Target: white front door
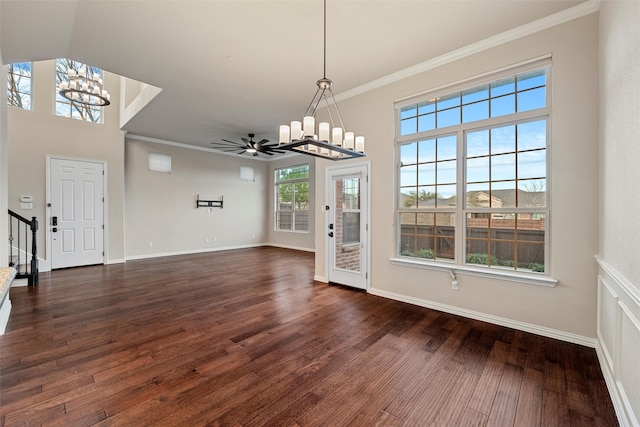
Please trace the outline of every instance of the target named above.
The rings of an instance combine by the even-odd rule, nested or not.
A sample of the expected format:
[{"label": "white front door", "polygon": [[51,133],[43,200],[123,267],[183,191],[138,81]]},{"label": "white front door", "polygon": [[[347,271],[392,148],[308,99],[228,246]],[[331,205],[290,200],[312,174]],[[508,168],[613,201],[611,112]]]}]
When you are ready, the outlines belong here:
[{"label": "white front door", "polygon": [[97,264],[102,264],[104,260],[104,163],[96,162],[51,158],[49,166],[50,175],[49,180],[50,186],[49,199],[50,209],[49,214],[48,235],[51,245],[51,269]]},{"label": "white front door", "polygon": [[328,169],[327,188],[329,205],[326,238],[328,251],[328,278],[329,282],[351,286],[362,289],[367,289],[368,274],[368,165],[341,168],[334,168]]}]

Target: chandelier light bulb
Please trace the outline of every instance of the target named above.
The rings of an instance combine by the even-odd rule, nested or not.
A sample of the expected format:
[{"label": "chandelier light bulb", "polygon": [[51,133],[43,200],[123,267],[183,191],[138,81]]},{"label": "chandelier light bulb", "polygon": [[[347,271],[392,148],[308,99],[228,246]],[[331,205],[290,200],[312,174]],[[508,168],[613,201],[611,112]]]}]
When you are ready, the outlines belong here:
[{"label": "chandelier light bulb", "polygon": [[305,116],[303,119],[303,137],[310,137],[314,135],[315,131],[315,118],[312,116]]},{"label": "chandelier light bulb", "polygon": [[302,139],[302,122],[298,121],[292,121],[291,124],[291,141],[298,140]]},{"label": "chandelier light bulb", "polygon": [[318,126],[318,133],[319,137],[318,138],[320,141],[327,142],[329,141],[330,129],[330,124],[327,122],[320,122]]},{"label": "chandelier light bulb", "polygon": [[354,141],[354,133],[352,132],[345,132],[344,141],[344,147],[349,150],[354,150],[355,146]]},{"label": "chandelier light bulb", "polygon": [[332,144],[338,146],[342,146],[343,144],[343,129],[339,127],[334,127],[332,130]]},{"label": "chandelier light bulb", "polygon": [[280,126],[279,137],[279,143],[282,144],[288,144],[290,141],[290,127],[287,125],[282,125]]}]

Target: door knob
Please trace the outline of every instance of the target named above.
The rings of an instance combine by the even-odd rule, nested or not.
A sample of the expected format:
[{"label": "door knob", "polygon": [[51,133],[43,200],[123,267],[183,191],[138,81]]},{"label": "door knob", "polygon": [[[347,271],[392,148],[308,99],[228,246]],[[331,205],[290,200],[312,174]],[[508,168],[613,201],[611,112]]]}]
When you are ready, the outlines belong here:
[{"label": "door knob", "polygon": [[330,223],[328,227],[331,231],[332,230],[334,229],[334,224],[332,223]]},{"label": "door knob", "polygon": [[329,237],[333,237],[334,235],[333,231],[330,231],[328,234]]},{"label": "door knob", "polygon": [[53,227],[52,230],[52,232],[57,232],[58,231],[57,227]]}]

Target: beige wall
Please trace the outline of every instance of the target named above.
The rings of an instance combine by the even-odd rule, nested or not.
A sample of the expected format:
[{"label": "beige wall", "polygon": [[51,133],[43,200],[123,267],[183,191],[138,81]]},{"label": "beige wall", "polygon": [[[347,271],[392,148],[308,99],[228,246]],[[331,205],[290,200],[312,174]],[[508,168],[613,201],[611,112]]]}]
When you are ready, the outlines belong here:
[{"label": "beige wall", "polygon": [[598,355],[621,425],[640,425],[640,367],[637,360],[640,350],[640,221],[640,200],[638,186],[640,182],[640,104],[638,100],[640,87],[640,1],[602,1],[600,8],[600,189],[600,230],[598,292]]},{"label": "beige wall", "polygon": [[[49,228],[46,223],[46,168],[47,156],[103,161],[107,163],[108,181],[106,224],[106,262],[118,262],[124,260],[124,137],[118,126],[118,111],[120,86],[119,77],[105,72],[105,87],[112,95],[112,106],[104,108],[104,124],[88,123],[54,115],[55,61],[33,62],[33,112],[12,108],[8,110],[9,172],[8,207],[26,218],[36,216],[41,224],[38,233],[39,257],[46,259],[46,233]],[[31,195],[34,201],[32,210],[21,210],[19,200],[21,195]]]},{"label": "beige wall", "polygon": [[[269,191],[266,162],[253,160],[248,157],[222,155],[214,153],[131,139],[126,140],[126,258],[133,258],[214,250],[263,244],[267,242],[267,202]],[[148,152],[171,155],[172,173],[149,172],[148,167]],[[196,208],[196,197],[199,193],[201,199],[217,200],[224,195],[224,209]],[[255,182],[240,180],[240,166],[252,166],[255,171]]]},{"label": "beige wall", "polygon": [[601,57],[600,80],[601,136],[600,156],[601,180],[600,256],[616,267],[640,292],[640,138],[640,25],[640,4],[636,1],[606,1],[601,4]]},{"label": "beige wall", "polygon": [[[8,150],[7,121],[7,95],[5,90],[1,90],[0,93],[0,224],[8,224],[7,204],[8,200]],[[0,246],[0,267],[6,267],[8,264],[9,251],[8,253],[8,245],[4,243],[8,241],[8,228],[4,226],[0,226],[0,242],[3,242]],[[7,73],[2,60],[2,53],[0,48],[0,66],[2,66],[2,79],[0,79],[0,87],[4,88],[7,87]],[[2,9],[0,7],[0,14]]]},{"label": "beige wall", "polygon": [[[344,101],[340,103],[341,113],[349,127],[367,136],[367,159],[371,161],[371,259],[370,284],[373,288],[417,301],[433,302],[487,315],[583,337],[594,338],[596,329],[596,267],[594,258],[598,245],[598,117],[597,86],[598,82],[597,15],[594,14],[473,55]],[[552,125],[551,176],[550,184],[552,213],[550,229],[551,275],[560,281],[555,288],[463,275],[459,275],[459,291],[452,291],[449,274],[445,272],[393,265],[388,260],[395,256],[394,181],[394,100],[453,83],[549,53],[553,55],[552,82]],[[325,277],[325,242],[321,232],[316,232],[316,277]],[[325,195],[324,181],[326,161],[318,161],[316,179],[316,202],[319,206]],[[317,216],[315,230],[321,230],[323,217]]]},{"label": "beige wall", "polygon": [[[278,246],[311,251],[315,251],[315,222],[316,212],[319,208],[316,202],[315,181],[315,158],[310,156],[297,155],[269,162],[269,193],[268,210],[266,214],[268,218],[268,242],[274,246]],[[309,190],[310,213],[309,214],[309,228],[308,232],[301,232],[281,231],[275,230],[274,203],[275,202],[274,189],[275,169],[291,166],[300,165],[302,164],[309,164],[310,181]]]}]

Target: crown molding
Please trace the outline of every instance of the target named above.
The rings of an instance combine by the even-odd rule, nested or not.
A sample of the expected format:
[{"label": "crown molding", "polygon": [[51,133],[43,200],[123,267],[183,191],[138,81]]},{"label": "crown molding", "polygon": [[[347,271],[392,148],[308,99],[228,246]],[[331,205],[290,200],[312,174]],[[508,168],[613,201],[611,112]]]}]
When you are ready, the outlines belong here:
[{"label": "crown molding", "polygon": [[341,93],[335,96],[337,102],[377,89],[384,86],[461,59],[489,49],[568,22],[599,11],[600,0],[588,0],[580,4],[540,19],[517,27],[436,57],[415,65],[385,76]]},{"label": "crown molding", "polygon": [[266,158],[255,156],[251,156],[251,157],[217,150],[205,147],[161,139],[128,133],[127,132],[124,139],[129,139],[142,141],[166,145],[192,150],[201,151],[233,157],[237,159],[244,159],[249,160],[269,162],[299,155],[294,153],[291,154],[279,155],[273,158]]}]

